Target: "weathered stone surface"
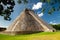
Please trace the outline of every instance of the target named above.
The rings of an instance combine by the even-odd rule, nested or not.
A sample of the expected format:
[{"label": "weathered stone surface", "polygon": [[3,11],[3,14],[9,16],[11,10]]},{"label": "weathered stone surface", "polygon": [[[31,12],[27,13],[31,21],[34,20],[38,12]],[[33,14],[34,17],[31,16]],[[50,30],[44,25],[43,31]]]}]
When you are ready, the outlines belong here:
[{"label": "weathered stone surface", "polygon": [[14,22],[7,28],[6,32],[21,33],[22,31],[23,33],[26,32],[26,33],[31,32],[38,32],[42,31],[47,32],[51,32],[56,31],[56,30],[45,22],[35,14],[34,13],[32,10],[26,9],[14,20]]}]

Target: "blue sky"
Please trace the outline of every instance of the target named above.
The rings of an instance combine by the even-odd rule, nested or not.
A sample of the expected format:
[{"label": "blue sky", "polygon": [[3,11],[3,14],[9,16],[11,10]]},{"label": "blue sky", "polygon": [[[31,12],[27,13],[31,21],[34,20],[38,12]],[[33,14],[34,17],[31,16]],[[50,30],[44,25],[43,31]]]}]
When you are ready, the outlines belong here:
[{"label": "blue sky", "polygon": [[[17,0],[15,0],[15,3],[16,4],[14,8],[14,12],[12,12],[11,17],[13,19],[11,21],[6,21],[6,20],[4,20],[4,18],[0,16],[0,27],[8,27],[15,19],[17,16],[20,15],[21,12],[26,8],[29,8],[35,11],[35,13],[37,13],[37,14],[39,17],[42,18],[43,20],[46,21],[47,23],[50,23],[50,24],[59,24],[60,23],[60,11],[55,11],[55,12],[54,11],[52,15],[50,15],[46,12],[44,14],[40,12],[41,11],[40,9],[44,6],[45,4],[42,3],[39,7],[39,4],[42,2],[39,2],[39,0],[29,0],[29,3],[28,4],[24,4],[22,3],[22,4],[19,4],[17,3]],[[37,9],[33,9],[33,7],[35,7],[35,6],[38,7]],[[58,4],[54,5],[56,8],[56,9]],[[36,5],[34,6],[34,5]],[[46,5],[47,6],[47,5]]]}]

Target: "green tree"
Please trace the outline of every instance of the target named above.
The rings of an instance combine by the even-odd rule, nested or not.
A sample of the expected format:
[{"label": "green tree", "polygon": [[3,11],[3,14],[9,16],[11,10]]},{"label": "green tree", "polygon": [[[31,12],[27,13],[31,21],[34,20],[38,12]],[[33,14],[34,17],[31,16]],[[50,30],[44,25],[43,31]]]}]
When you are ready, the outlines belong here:
[{"label": "green tree", "polygon": [[[13,0],[0,0],[0,16],[3,16],[5,20],[11,21],[10,20],[12,19],[10,18],[11,12],[13,12],[14,4],[15,6],[15,1]],[[40,2],[48,4],[48,6],[46,7],[42,7],[42,11],[41,12],[45,13],[43,12],[47,11],[47,9],[51,7],[52,8],[48,10],[48,14],[52,14],[53,12],[58,11],[60,10],[60,5],[58,5],[56,9],[53,5],[57,4],[56,3],[60,4],[60,0],[40,0]],[[18,0],[19,5],[21,3],[27,4],[29,0]],[[4,8],[4,4],[5,6],[8,8]],[[11,6],[8,6],[9,5]]]},{"label": "green tree", "polygon": [[[42,8],[42,12],[43,12],[47,11],[48,8],[48,11],[47,13],[49,14],[52,14],[53,12],[58,11],[60,10],[60,5],[57,5],[57,9],[54,5],[56,4],[60,4],[60,0],[40,0],[40,2],[45,3],[49,6],[47,6]],[[50,9],[49,10],[49,8],[50,8]]]},{"label": "green tree", "polygon": [[[0,0],[0,16],[3,16],[4,18],[4,20],[6,20],[10,21],[11,19],[10,14],[11,16],[11,12],[15,11],[13,9],[15,5],[15,1],[13,0]],[[26,0],[18,0],[18,2],[19,4],[23,2],[24,4],[29,2]],[[4,9],[4,7],[5,7],[5,8]]]},{"label": "green tree", "polygon": [[[12,11],[13,12],[13,8],[14,8],[15,3],[14,0],[0,0],[0,16],[3,16],[5,20],[11,20],[10,16]],[[6,7],[5,6],[6,6]],[[4,7],[5,7],[5,8]]]},{"label": "green tree", "polygon": [[[41,12],[45,13],[43,12],[47,11],[47,9],[48,9],[48,11],[48,12],[46,13],[51,14],[56,11],[59,11],[60,9],[60,5],[56,6],[58,7],[56,9],[54,5],[57,3],[60,4],[60,0],[40,0],[40,2],[45,3],[49,6],[46,7],[42,7]],[[18,2],[19,4],[23,2],[24,3],[28,3],[28,0],[25,0],[21,1],[23,0],[18,0]],[[51,8],[49,9],[48,8]]]}]

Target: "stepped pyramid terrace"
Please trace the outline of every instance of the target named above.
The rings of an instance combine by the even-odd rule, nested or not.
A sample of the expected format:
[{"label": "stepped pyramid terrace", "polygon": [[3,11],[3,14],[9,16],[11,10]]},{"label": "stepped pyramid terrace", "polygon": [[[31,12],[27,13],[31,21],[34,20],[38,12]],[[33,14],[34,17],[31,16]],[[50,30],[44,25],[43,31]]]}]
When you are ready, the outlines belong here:
[{"label": "stepped pyramid terrace", "polygon": [[38,16],[38,15],[33,12],[35,11],[28,9],[24,9],[26,10],[23,10],[20,14],[13,22],[5,31],[2,31],[7,34],[13,34],[11,35],[22,34],[30,33],[41,32],[52,32],[56,31],[53,27],[48,24],[39,17]]}]

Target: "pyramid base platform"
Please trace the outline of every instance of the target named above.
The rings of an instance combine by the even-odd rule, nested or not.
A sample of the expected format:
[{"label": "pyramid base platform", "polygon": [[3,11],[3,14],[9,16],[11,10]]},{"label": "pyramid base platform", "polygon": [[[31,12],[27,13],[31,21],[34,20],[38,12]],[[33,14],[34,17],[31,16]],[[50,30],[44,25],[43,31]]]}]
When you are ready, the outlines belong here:
[{"label": "pyramid base platform", "polygon": [[30,34],[42,32],[44,31],[13,31],[15,32],[7,31],[2,31],[4,32],[0,32],[0,34],[12,35],[16,35],[23,34]]}]

